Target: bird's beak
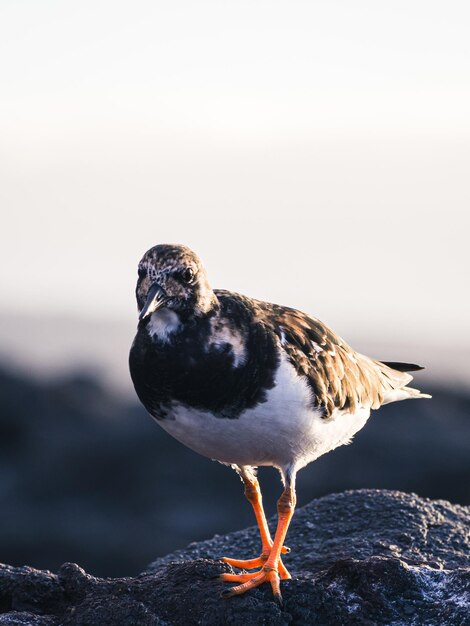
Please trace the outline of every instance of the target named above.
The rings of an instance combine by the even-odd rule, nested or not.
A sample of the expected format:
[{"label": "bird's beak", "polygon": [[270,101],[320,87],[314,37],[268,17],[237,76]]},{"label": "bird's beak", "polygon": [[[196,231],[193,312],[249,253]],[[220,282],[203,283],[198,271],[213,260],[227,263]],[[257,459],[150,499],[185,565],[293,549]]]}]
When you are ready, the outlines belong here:
[{"label": "bird's beak", "polygon": [[166,301],[166,295],[165,293],[158,283],[153,283],[148,292],[145,303],[139,315],[139,319],[140,321],[144,319],[150,315],[158,309],[165,305]]}]

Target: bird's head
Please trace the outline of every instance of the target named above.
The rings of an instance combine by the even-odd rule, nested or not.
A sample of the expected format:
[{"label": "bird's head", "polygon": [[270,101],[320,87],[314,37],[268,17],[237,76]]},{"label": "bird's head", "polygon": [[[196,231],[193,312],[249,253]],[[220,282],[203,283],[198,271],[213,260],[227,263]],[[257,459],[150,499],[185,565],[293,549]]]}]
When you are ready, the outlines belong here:
[{"label": "bird's head", "polygon": [[160,309],[165,309],[175,312],[182,318],[194,315],[203,315],[210,311],[217,301],[215,295],[208,282],[206,273],[201,261],[197,255],[187,247],[182,245],[161,244],[153,247],[145,253],[138,266],[138,279],[136,289],[136,296],[139,313],[139,320],[144,320]]}]

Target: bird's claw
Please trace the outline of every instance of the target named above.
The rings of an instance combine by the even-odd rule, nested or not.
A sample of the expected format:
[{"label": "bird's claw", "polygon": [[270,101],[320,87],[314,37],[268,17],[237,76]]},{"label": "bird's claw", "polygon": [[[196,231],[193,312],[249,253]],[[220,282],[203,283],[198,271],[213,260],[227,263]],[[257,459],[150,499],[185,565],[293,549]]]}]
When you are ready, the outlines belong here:
[{"label": "bird's claw", "polygon": [[[234,559],[225,557],[222,558],[223,561],[235,567],[239,567],[249,569],[260,566],[268,559],[271,546],[269,548],[265,548],[262,553],[258,558],[247,560]],[[288,554],[291,552],[291,548],[287,546],[283,546],[281,549],[281,554]],[[257,563],[251,566],[247,564],[255,562]],[[242,565],[238,565],[239,562]],[[261,561],[261,563],[258,562]]]},{"label": "bird's claw", "polygon": [[[260,557],[254,559],[246,560],[241,560],[224,557],[222,559],[223,562],[240,569],[249,569],[262,568],[266,562],[269,555],[262,554]],[[287,569],[283,564],[281,559],[279,559],[278,566],[278,571],[281,579],[285,580],[291,578],[291,576]],[[234,575],[237,576],[244,576],[244,574]],[[256,574],[260,572],[255,572]]]},{"label": "bird's claw", "polygon": [[242,583],[252,579],[259,575],[259,571],[249,573],[241,574],[237,574],[223,573],[218,576],[219,580],[225,582],[229,582]]},{"label": "bird's claw", "polygon": [[280,577],[278,569],[264,566],[260,571],[246,574],[235,575],[229,574],[221,574],[220,579],[226,582],[237,582],[242,583],[221,592],[221,597],[226,599],[238,595],[240,595],[251,589],[255,588],[266,582],[270,583],[273,593],[275,601],[282,607],[282,596],[280,590]]}]

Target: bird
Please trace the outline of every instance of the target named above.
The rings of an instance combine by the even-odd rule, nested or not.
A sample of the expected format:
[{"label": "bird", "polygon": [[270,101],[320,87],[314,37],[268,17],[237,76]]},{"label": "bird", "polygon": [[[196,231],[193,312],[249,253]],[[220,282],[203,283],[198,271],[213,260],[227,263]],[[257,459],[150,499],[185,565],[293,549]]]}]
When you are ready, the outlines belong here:
[{"label": "bird", "polygon": [[[224,556],[222,560],[243,573],[221,573],[221,580],[236,584],[226,588],[221,595],[226,598],[240,595],[264,583],[270,583],[275,601],[282,605],[280,581],[291,577],[281,558],[290,550],[283,543],[296,506],[296,475],[303,467],[337,447],[351,442],[354,435],[366,424],[371,412],[385,404],[399,400],[432,397],[408,385],[413,378],[410,373],[424,368],[411,363],[379,361],[357,352],[322,322],[294,308],[273,304],[223,289],[212,289],[203,262],[189,247],[178,244],[159,244],[148,250],[139,262],[136,290],[138,326],[129,357],[130,374],[138,397],[148,412],[166,432],[195,452],[233,468],[243,481],[245,495],[252,506],[260,533],[261,553],[248,561]],[[283,488],[277,504],[277,528],[272,538],[263,508],[261,491],[256,472],[259,466],[272,466],[280,472]]]}]

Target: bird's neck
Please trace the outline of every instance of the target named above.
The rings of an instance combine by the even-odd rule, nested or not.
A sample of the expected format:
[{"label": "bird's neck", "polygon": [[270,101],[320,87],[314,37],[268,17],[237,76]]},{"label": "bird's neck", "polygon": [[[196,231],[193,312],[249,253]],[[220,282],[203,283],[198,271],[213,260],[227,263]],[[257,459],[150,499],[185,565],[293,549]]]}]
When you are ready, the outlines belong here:
[{"label": "bird's neck", "polygon": [[172,340],[177,338],[185,329],[188,331],[192,328],[200,328],[201,323],[205,329],[207,320],[215,314],[218,309],[218,302],[216,298],[214,305],[207,311],[194,311],[189,315],[183,312],[179,312],[166,308],[159,309],[152,314],[145,327],[147,334],[155,341],[162,343],[168,343]]},{"label": "bird's neck", "polygon": [[196,303],[194,305],[193,312],[195,316],[204,316],[213,314],[217,310],[219,309],[219,302],[216,295],[207,283],[199,291]]},{"label": "bird's neck", "polygon": [[168,342],[174,335],[179,333],[183,328],[183,323],[178,313],[167,308],[163,308],[153,312],[146,326],[146,331],[151,338],[157,341],[164,343]]}]

